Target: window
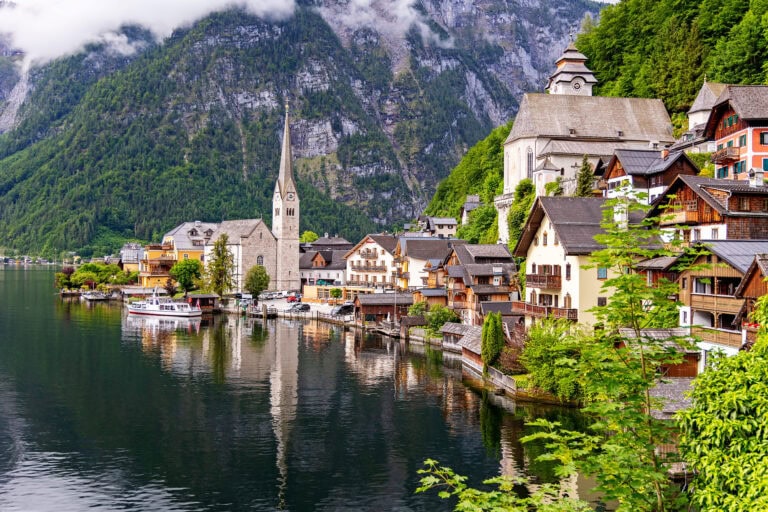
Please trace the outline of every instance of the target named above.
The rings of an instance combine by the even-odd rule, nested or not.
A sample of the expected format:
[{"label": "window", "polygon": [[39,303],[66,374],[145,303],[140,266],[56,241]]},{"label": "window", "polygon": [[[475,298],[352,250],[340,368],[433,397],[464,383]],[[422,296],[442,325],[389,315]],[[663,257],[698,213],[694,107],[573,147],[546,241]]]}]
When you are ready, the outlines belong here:
[{"label": "window", "polygon": [[683,277],[681,281],[681,290],[683,290],[687,291],[687,277]]},{"label": "window", "polygon": [[571,264],[569,263],[567,263],[565,267],[565,276],[566,280],[570,280],[571,278]]},{"label": "window", "polygon": [[537,267],[535,263],[532,263],[531,270],[532,268],[531,272],[532,274],[536,274],[536,271]]},{"label": "window", "polygon": [[184,253],[183,255],[183,259],[186,260],[190,259],[189,258],[189,254],[188,253]]},{"label": "window", "polygon": [[768,131],[764,132],[761,132],[760,135],[760,144],[763,145],[768,145]]},{"label": "window", "polygon": [[722,144],[718,144],[717,146],[717,150],[721,150],[723,149],[723,145]]},{"label": "window", "polygon": [[742,211],[749,211],[750,202],[748,197],[740,197],[739,200],[739,210]]},{"label": "window", "polygon": [[717,228],[712,228],[711,234],[711,238],[714,240],[718,240],[719,238],[719,229]]},{"label": "window", "polygon": [[739,136],[739,145],[740,147],[744,147],[747,146],[747,138],[746,134]]},{"label": "window", "polygon": [[734,165],[734,174],[739,174],[745,172],[746,168],[746,162],[744,161],[740,161],[735,164]]},{"label": "window", "polygon": [[607,267],[598,267],[597,270],[597,278],[602,280],[607,279],[607,275],[608,271]]},{"label": "window", "polygon": [[716,177],[719,178],[727,178],[728,176],[728,167],[726,166],[727,167],[722,167],[718,169],[717,168],[717,173]]},{"label": "window", "polygon": [[257,255],[257,261],[256,259],[257,265],[263,266],[264,262],[264,260],[263,256],[259,255],[258,257]]},{"label": "window", "polygon": [[696,241],[701,239],[701,230],[697,228],[695,229],[693,229],[692,238],[692,240]]},{"label": "window", "polygon": [[532,176],[534,168],[534,159],[533,150],[529,147],[527,150],[527,176],[529,179],[533,177]]},{"label": "window", "polygon": [[537,246],[538,246],[539,242],[538,237],[537,235],[535,238],[534,236],[534,245]]},{"label": "window", "polygon": [[279,216],[280,214],[280,210],[279,208],[275,208],[275,216]]},{"label": "window", "polygon": [[571,309],[572,305],[572,299],[569,293],[568,292],[564,298],[563,305],[565,309]]},{"label": "window", "polygon": [[559,240],[557,234],[558,233],[555,233],[553,239],[554,237],[554,244],[555,246],[559,245]]},{"label": "window", "polygon": [[733,140],[731,140],[726,143],[727,148],[728,147],[733,147]]},{"label": "window", "polygon": [[542,244],[543,246],[547,246],[548,242],[548,233],[546,232],[544,232],[542,238]]},{"label": "window", "polygon": [[602,306],[606,306],[607,304],[607,298],[605,297],[598,297],[597,300],[597,306],[601,307]]}]

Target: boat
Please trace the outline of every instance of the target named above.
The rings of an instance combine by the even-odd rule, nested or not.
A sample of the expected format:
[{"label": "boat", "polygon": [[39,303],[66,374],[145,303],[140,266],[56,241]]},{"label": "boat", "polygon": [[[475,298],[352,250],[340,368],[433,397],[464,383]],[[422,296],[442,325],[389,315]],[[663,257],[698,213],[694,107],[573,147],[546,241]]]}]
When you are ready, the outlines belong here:
[{"label": "boat", "polygon": [[133,302],[128,305],[129,314],[140,315],[164,316],[190,318],[202,316],[202,311],[199,305],[193,305],[186,302],[176,302],[169,298],[154,295],[142,301]]},{"label": "boat", "polygon": [[97,291],[89,291],[82,294],[81,298],[88,301],[104,301],[109,300],[109,296],[103,292]]}]

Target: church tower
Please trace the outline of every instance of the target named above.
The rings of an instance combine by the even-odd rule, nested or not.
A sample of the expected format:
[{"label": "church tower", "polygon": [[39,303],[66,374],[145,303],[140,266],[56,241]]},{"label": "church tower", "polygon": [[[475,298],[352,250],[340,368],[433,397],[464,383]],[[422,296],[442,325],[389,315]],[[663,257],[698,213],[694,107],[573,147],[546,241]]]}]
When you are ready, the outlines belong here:
[{"label": "church tower", "polygon": [[299,229],[300,209],[299,200],[293,176],[292,159],[288,106],[286,105],[285,121],[279,174],[273,197],[273,212],[272,231],[277,240],[276,251],[276,281],[274,289],[279,290],[300,290],[299,253]]},{"label": "church tower", "polygon": [[551,94],[592,96],[592,86],[598,82],[592,71],[586,67],[585,63],[587,59],[584,55],[577,50],[572,40],[560,58],[556,62],[556,71],[548,80],[547,91]]}]

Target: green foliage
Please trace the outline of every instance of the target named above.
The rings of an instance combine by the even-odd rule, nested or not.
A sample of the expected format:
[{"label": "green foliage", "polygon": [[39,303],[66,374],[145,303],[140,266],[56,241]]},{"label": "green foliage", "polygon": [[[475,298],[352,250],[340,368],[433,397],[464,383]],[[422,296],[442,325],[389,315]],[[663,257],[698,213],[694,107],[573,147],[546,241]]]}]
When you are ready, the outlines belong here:
[{"label": "green foliage", "polygon": [[194,289],[197,283],[203,275],[203,264],[199,260],[191,259],[178,261],[170,270],[170,275],[177,281],[184,292],[186,293]]},{"label": "green foliage", "polygon": [[205,272],[205,280],[208,288],[220,296],[233,288],[233,280],[234,260],[233,256],[227,247],[229,237],[225,234],[221,234],[214,244],[212,250]]},{"label": "green foliage", "polygon": [[428,303],[425,301],[419,301],[411,305],[408,310],[408,316],[420,316],[425,315],[428,309]]},{"label": "green foliage", "polygon": [[501,316],[499,313],[489,313],[485,318],[482,326],[481,343],[481,356],[485,371],[496,362],[505,344]]},{"label": "green foliage", "polygon": [[576,177],[576,188],[574,194],[577,197],[593,197],[594,181],[594,176],[592,167],[588,160],[586,153],[583,157],[581,166]]},{"label": "green foliage", "polygon": [[317,233],[308,230],[303,232],[299,240],[302,243],[311,243],[319,239],[319,235],[317,235]]},{"label": "green foliage", "polygon": [[550,182],[545,184],[545,195],[550,196],[563,196],[564,192],[562,185],[562,177],[558,176],[554,182]]},{"label": "green foliage", "polygon": [[257,265],[250,268],[246,274],[244,285],[244,290],[256,297],[269,286],[270,278],[264,266],[260,265]]},{"label": "green foliage", "polygon": [[[693,500],[702,510],[724,510],[735,512],[744,512],[768,509],[768,390],[766,379],[768,372],[768,352],[766,348],[768,340],[764,331],[751,351],[743,351],[732,357],[719,354],[714,356],[710,365],[694,382],[691,407],[679,413],[679,421],[682,433],[679,446],[684,459],[689,462],[694,471]],[[765,299],[760,307],[765,311]]]},{"label": "green foliage", "polygon": [[713,178],[715,169],[714,165],[711,160],[711,153],[690,153],[686,155],[691,159],[691,160],[698,168],[700,170],[698,175],[704,177],[708,177]]},{"label": "green foliage", "polygon": [[343,293],[342,289],[340,288],[332,288],[329,292],[331,298],[338,299],[342,297]]},{"label": "green foliage", "polygon": [[525,178],[520,181],[516,187],[513,198],[513,202],[508,213],[508,220],[509,245],[512,250],[519,239],[526,221],[533,205],[536,196],[533,182],[529,179]]},{"label": "green foliage", "polygon": [[453,310],[439,304],[437,305],[433,305],[426,314],[427,328],[433,334],[437,334],[445,323],[452,322],[459,322],[460,320]]},{"label": "green foliage", "polygon": [[575,370],[580,358],[579,333],[571,331],[572,327],[568,321],[560,319],[546,319],[530,327],[520,360],[528,371],[530,384],[540,389],[553,394],[562,400],[577,400],[581,398],[580,376]]},{"label": "green foliage", "polygon": [[138,281],[138,273],[135,272],[131,273],[123,271],[116,264],[92,263],[87,263],[80,266],[75,270],[70,267],[65,267],[61,273],[57,273],[55,277],[55,281],[57,288],[74,287],[76,288],[86,286],[90,288],[94,288],[98,285],[121,285],[135,283]]},{"label": "green foliage", "polygon": [[461,225],[457,231],[457,237],[464,240],[471,244],[490,243],[496,243],[496,237],[491,241],[487,240],[489,236],[493,236],[493,232],[497,233],[497,211],[493,205],[482,205],[470,212],[469,221],[466,225]]}]

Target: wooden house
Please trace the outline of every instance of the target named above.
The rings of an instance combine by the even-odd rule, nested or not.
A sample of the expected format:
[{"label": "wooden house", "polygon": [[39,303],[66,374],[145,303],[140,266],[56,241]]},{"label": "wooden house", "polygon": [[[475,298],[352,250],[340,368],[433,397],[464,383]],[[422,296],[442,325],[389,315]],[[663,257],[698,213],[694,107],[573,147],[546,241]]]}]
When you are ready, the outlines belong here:
[{"label": "wooden house", "polygon": [[660,218],[660,226],[671,237],[676,236],[686,241],[768,239],[768,188],[763,183],[761,177],[748,182],[707,178],[696,176],[678,175],[665,194],[659,197],[654,203],[648,215]]},{"label": "wooden house", "polygon": [[601,183],[605,187],[605,197],[630,196],[638,197],[642,193],[644,203],[649,204],[658,197],[662,195],[669,185],[673,182],[675,177],[682,174],[694,176],[698,173],[698,169],[685,153],[681,151],[671,153],[667,150],[629,149],[617,149],[607,165]]},{"label": "wooden house", "polygon": [[755,304],[758,298],[764,295],[768,294],[768,263],[768,254],[755,254],[754,259],[747,270],[739,286],[736,290],[735,295],[738,298],[743,298],[745,301],[744,312],[737,317],[737,321],[741,321],[742,329],[745,334],[747,343],[756,341],[756,332],[759,327],[751,318],[751,314],[754,310]]},{"label": "wooden house", "polygon": [[380,322],[388,321],[399,323],[401,317],[408,315],[408,310],[413,303],[413,295],[409,293],[377,293],[373,294],[362,294],[357,296],[354,301],[356,317],[358,321],[379,323]]}]

